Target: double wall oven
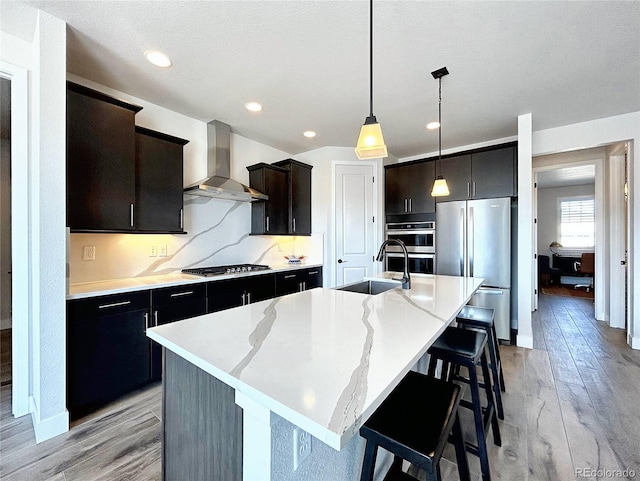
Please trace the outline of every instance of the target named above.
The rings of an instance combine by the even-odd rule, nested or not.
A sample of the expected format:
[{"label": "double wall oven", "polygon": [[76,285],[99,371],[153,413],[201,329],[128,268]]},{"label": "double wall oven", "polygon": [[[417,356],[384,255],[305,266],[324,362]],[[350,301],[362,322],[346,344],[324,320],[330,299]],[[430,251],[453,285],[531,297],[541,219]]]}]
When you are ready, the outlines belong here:
[{"label": "double wall oven", "polygon": [[[386,238],[400,240],[406,245],[409,258],[409,272],[417,274],[434,274],[436,265],[435,246],[435,222],[431,221],[424,221],[420,222],[395,222],[386,224]],[[388,245],[386,249],[386,256],[387,262],[386,269],[390,271],[397,271],[402,272],[404,269],[404,257],[401,247],[394,245]]]}]

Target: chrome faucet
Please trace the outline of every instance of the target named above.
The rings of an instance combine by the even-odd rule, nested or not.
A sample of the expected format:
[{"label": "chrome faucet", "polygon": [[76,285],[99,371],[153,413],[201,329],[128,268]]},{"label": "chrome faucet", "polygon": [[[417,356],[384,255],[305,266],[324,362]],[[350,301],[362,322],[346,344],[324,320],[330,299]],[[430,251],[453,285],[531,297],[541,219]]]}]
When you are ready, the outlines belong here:
[{"label": "chrome faucet", "polygon": [[405,244],[401,241],[397,239],[393,239],[388,239],[383,242],[378,253],[376,260],[382,262],[384,259],[385,252],[385,248],[388,244],[393,243],[399,245],[403,251],[404,257],[404,270],[403,275],[401,279],[392,279],[394,280],[398,280],[402,282],[402,289],[411,289],[411,281],[409,271],[409,265],[408,252]]}]

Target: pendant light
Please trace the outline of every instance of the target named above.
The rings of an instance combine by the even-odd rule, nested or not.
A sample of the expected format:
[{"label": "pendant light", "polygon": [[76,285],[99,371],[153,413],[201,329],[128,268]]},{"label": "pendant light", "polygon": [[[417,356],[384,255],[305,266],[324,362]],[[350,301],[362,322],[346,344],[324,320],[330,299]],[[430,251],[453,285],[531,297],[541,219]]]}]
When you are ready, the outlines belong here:
[{"label": "pendant light", "polygon": [[[432,76],[439,81],[439,151],[438,160],[435,167],[441,167],[441,153],[442,149],[441,134],[442,127],[441,116],[442,88],[442,77],[449,74],[449,73],[446,67],[441,68],[432,72]],[[431,191],[431,195],[435,197],[442,196],[448,196],[450,193],[446,180],[442,175],[441,170],[440,173],[436,178]]]},{"label": "pendant light", "polygon": [[387,148],[384,142],[381,127],[376,118],[373,112],[373,0],[370,0],[370,114],[365,120],[360,132],[355,150],[356,155],[360,159],[383,158],[387,157]]}]

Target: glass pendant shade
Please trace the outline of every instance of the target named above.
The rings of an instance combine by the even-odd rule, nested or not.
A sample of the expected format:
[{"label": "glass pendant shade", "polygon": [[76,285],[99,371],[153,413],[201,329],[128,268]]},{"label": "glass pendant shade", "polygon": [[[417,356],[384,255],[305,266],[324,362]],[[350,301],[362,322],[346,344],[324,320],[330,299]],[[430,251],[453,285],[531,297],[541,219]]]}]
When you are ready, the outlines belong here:
[{"label": "glass pendant shade", "polygon": [[441,174],[437,178],[434,182],[431,192],[431,196],[435,197],[442,196],[446,196],[451,195],[446,181]]},{"label": "glass pendant shade", "polygon": [[380,124],[376,121],[375,117],[367,117],[361,129],[355,150],[356,155],[360,159],[384,158],[388,155]]}]

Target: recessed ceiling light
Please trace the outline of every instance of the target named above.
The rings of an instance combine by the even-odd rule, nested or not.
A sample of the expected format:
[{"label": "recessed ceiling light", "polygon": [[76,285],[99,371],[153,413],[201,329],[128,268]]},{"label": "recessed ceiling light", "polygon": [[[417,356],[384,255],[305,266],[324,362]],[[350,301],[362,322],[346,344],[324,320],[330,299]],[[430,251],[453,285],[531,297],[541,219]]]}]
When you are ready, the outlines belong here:
[{"label": "recessed ceiling light", "polygon": [[144,54],[147,60],[154,65],[163,68],[167,68],[172,66],[172,62],[170,58],[165,54],[159,51],[151,50],[147,50]]},{"label": "recessed ceiling light", "polygon": [[303,134],[304,136],[308,138],[312,138],[316,136],[316,132],[312,131],[305,131]]},{"label": "recessed ceiling light", "polygon": [[258,112],[262,111],[262,107],[263,108],[261,104],[257,102],[248,102],[246,103],[245,104],[245,108],[250,111],[253,112]]},{"label": "recessed ceiling light", "polygon": [[440,123],[438,121],[435,121],[427,123],[426,128],[430,130],[434,130],[439,128],[440,127]]}]

